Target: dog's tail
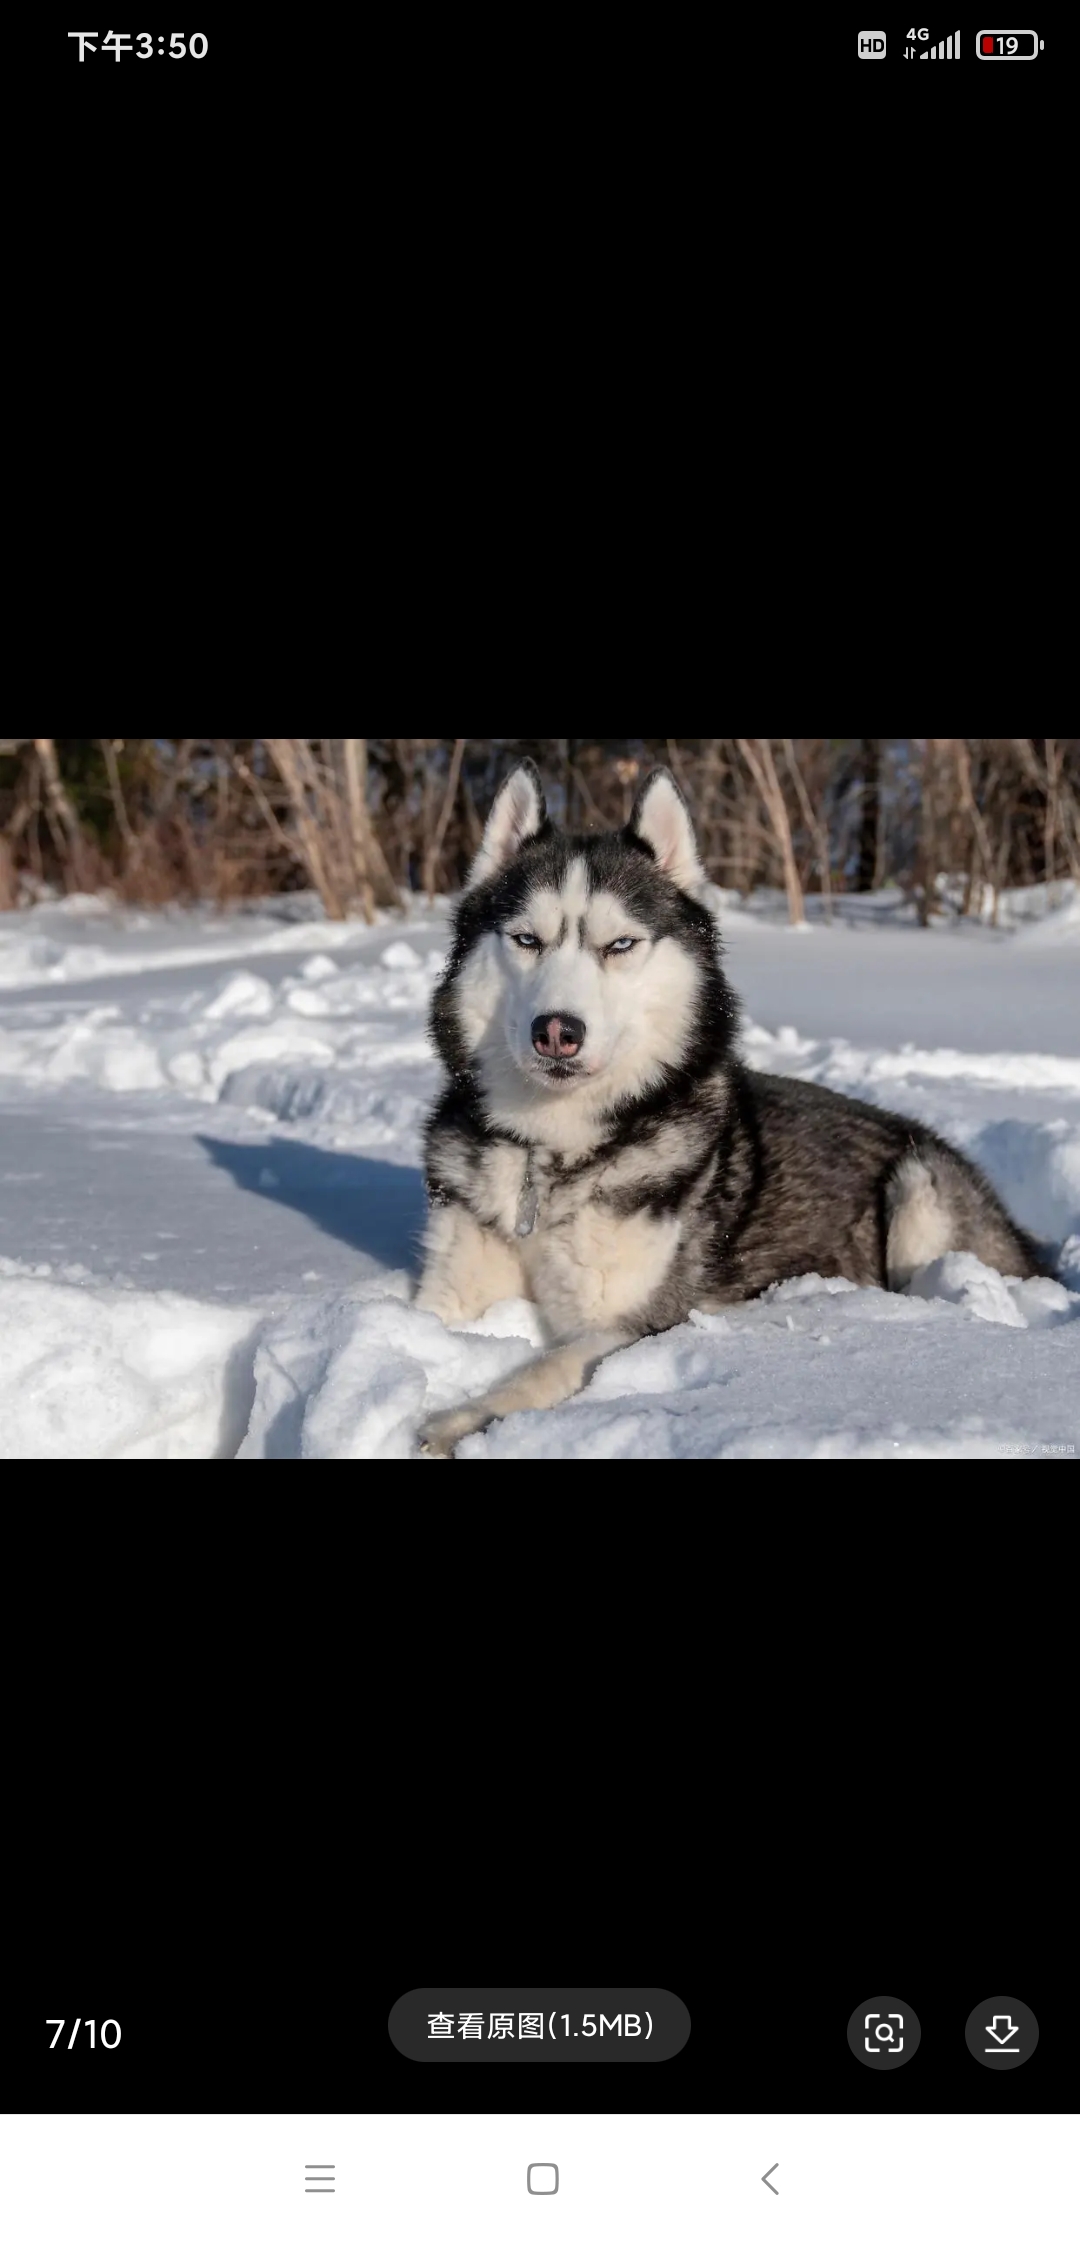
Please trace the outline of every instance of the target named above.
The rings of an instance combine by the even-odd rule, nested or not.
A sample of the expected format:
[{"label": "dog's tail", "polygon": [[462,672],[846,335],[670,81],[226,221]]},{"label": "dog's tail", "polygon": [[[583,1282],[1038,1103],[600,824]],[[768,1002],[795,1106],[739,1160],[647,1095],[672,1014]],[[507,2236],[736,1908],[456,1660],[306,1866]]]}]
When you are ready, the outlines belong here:
[{"label": "dog's tail", "polygon": [[1048,1266],[1034,1241],[1013,1222],[986,1178],[968,1160],[937,1142],[912,1147],[896,1160],[885,1180],[886,1251],[886,1280],[890,1290],[901,1290],[927,1265],[951,1250],[967,1251],[1006,1276],[1028,1277],[1045,1274]]}]

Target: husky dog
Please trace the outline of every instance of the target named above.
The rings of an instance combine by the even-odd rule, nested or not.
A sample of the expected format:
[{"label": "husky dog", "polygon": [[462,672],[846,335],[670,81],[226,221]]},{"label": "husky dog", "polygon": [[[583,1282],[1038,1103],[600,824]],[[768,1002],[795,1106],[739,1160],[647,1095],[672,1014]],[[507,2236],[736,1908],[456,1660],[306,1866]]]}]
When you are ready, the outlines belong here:
[{"label": "husky dog", "polygon": [[426,1454],[447,1455],[463,1436],[508,1413],[552,1405],[578,1392],[601,1357],[633,1341],[806,1272],[898,1289],[948,1249],[966,1249],[1007,1275],[1043,1274],[1039,1254],[975,1166],[923,1125],[804,1082],[745,1070],[734,1052],[739,1008],[720,968],[718,928],[702,900],[705,879],[685,801],[665,769],[646,779],[625,830],[576,838],[550,824],[537,768],[525,760],[500,788],[456,914],[450,960],[434,996],[431,1027],[449,1082],[427,1128],[426,1162],[430,1209],[418,1305],[453,1323],[475,1319],[496,1300],[527,1295],[536,1303],[551,1347],[486,1395],[430,1419],[420,1435]]}]

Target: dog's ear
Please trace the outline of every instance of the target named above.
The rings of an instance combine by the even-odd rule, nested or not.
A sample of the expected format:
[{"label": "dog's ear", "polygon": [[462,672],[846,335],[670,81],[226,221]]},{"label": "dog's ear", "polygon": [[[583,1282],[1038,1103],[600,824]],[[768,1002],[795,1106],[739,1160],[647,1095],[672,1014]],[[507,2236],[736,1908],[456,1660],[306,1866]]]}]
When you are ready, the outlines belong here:
[{"label": "dog's ear", "polygon": [[629,830],[649,847],[662,871],[684,891],[697,896],[705,884],[706,875],[699,857],[691,819],[684,798],[669,772],[661,767],[651,772],[640,790],[629,821]]},{"label": "dog's ear", "polygon": [[524,844],[538,832],[546,820],[546,803],[536,763],[527,758],[515,768],[500,788],[486,822],[481,845],[468,875],[466,886],[470,888],[503,871]]}]

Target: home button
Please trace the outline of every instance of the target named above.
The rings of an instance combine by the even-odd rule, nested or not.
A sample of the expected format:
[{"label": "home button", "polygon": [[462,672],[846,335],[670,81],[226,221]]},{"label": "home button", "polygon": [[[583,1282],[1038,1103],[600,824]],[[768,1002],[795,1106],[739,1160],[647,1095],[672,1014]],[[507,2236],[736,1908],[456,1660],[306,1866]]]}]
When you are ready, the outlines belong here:
[{"label": "home button", "polygon": [[558,2192],[559,2184],[559,2170],[556,2164],[545,2163],[538,2163],[527,2166],[527,2187],[530,2194],[554,2194]]}]

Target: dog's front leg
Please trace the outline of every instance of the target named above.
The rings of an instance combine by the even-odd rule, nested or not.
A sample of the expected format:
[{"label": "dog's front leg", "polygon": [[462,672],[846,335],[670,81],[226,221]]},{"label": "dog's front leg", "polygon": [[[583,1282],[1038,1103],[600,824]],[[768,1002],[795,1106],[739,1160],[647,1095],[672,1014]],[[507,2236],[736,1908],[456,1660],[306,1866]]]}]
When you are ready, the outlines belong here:
[{"label": "dog's front leg", "polygon": [[636,1335],[616,1327],[605,1331],[593,1330],[556,1346],[525,1365],[494,1389],[453,1409],[433,1415],[420,1430],[421,1453],[439,1457],[449,1456],[459,1441],[496,1419],[515,1412],[552,1407],[579,1392],[601,1359],[629,1343]]},{"label": "dog's front leg", "polygon": [[434,1313],[447,1323],[472,1322],[496,1301],[517,1298],[527,1291],[518,1254],[492,1230],[482,1227],[460,1201],[450,1201],[431,1208],[424,1243],[424,1269],[414,1306]]},{"label": "dog's front leg", "polygon": [[666,1218],[657,1220],[644,1211],[625,1218],[588,1202],[575,1217],[552,1232],[537,1231],[524,1245],[522,1260],[548,1332],[560,1336],[554,1345],[488,1393],[432,1417],[421,1429],[421,1445],[428,1455],[447,1456],[464,1436],[514,1412],[550,1408],[579,1392],[600,1360],[648,1331],[678,1320],[679,1302],[659,1297],[679,1242],[679,1226]]}]

